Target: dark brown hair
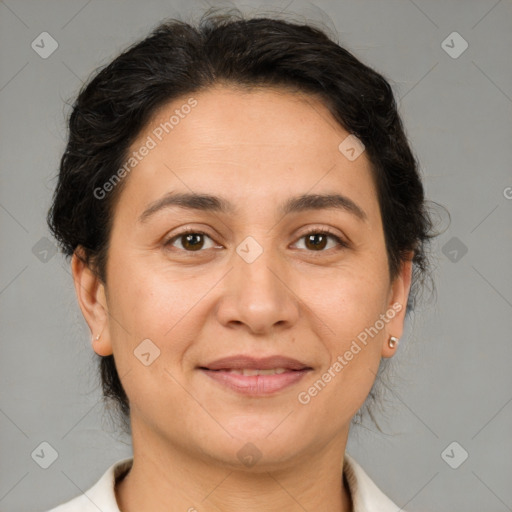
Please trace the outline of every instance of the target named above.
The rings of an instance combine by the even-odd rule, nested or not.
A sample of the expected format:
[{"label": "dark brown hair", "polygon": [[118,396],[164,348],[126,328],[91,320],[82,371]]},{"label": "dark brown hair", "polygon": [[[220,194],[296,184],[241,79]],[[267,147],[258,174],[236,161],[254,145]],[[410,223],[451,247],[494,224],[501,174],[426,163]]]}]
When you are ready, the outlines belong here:
[{"label": "dark brown hair", "polygon": [[[159,108],[174,99],[223,83],[239,87],[282,87],[321,98],[339,124],[362,141],[372,165],[382,217],[391,280],[396,276],[408,252],[413,250],[413,282],[407,309],[411,310],[419,286],[423,284],[428,273],[427,241],[434,236],[416,160],[409,146],[390,85],[383,76],[363,63],[319,29],[309,25],[269,18],[245,18],[239,14],[205,13],[196,27],[176,19],[163,22],[146,38],[130,47],[101,69],[83,86],[74,102],[69,119],[69,138],[61,162],[53,203],[48,213],[48,225],[68,258],[81,246],[83,260],[96,271],[103,283],[107,284],[106,266],[110,231],[116,202],[123,188],[121,182],[102,200],[93,192],[103,186],[125,162],[130,146]],[[129,416],[129,404],[117,372],[113,356],[100,357],[103,395],[113,399],[126,423]]]}]

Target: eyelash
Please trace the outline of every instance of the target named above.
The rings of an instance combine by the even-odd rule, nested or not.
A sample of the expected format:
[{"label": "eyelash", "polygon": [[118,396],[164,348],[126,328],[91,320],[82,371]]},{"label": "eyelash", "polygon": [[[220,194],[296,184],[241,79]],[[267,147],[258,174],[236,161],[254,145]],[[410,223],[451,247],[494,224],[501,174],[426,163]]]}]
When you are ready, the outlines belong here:
[{"label": "eyelash", "polygon": [[[338,246],[336,250],[344,249],[349,247],[348,243],[327,228],[313,228],[300,236],[298,240],[300,240],[312,234],[326,235],[332,238],[337,242]],[[207,233],[193,228],[188,228],[175,235],[164,243],[164,247],[170,247],[177,240],[189,234],[204,235],[213,240]],[[191,254],[202,252],[204,252],[203,248],[197,251],[188,251],[184,249],[178,249],[179,251]],[[317,251],[306,251],[310,253],[321,253],[329,251],[331,249],[324,249]]]}]

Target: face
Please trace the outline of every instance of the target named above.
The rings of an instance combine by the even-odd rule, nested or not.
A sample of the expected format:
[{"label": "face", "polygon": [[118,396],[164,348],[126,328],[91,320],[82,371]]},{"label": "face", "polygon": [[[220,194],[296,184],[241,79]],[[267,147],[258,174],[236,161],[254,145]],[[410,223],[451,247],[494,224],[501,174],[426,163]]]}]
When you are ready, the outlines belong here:
[{"label": "face", "polygon": [[[93,347],[99,355],[114,354],[120,377],[130,402],[132,430],[148,439],[148,447],[172,447],[197,457],[235,465],[246,452],[270,465],[313,455],[328,446],[344,446],[351,418],[362,405],[374,381],[381,358],[394,354],[387,344],[390,335],[401,337],[410,278],[410,263],[404,264],[399,277],[390,282],[382,222],[370,165],[365,153],[354,159],[338,147],[349,134],[339,126],[320,101],[310,96],[269,89],[247,92],[218,87],[173,102],[162,109],[131,147],[142,157],[127,175],[115,212],[108,258],[106,289],[73,260],[76,285],[92,292],[79,300],[93,334],[103,332]],[[174,115],[172,129],[161,128]]]}]

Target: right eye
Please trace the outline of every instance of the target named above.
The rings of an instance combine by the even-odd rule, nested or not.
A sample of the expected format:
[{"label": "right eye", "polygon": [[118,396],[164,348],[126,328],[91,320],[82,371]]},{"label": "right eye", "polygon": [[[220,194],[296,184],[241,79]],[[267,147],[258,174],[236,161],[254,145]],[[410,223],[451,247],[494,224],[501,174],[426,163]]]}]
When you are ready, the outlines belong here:
[{"label": "right eye", "polygon": [[[181,250],[188,252],[200,252],[204,247],[204,236],[214,242],[206,233],[196,230],[191,229],[187,229],[175,235],[167,241],[165,242],[164,247],[175,247],[174,244],[177,240],[181,244]],[[206,247],[211,249],[214,245],[212,243],[212,247]]]}]

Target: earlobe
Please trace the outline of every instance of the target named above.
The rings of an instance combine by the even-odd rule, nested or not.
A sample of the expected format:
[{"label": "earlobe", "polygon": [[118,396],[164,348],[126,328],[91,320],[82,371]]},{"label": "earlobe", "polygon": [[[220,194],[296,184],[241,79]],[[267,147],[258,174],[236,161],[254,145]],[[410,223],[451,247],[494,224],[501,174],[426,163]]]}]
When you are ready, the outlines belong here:
[{"label": "earlobe", "polygon": [[105,294],[104,285],[96,274],[84,261],[82,248],[78,247],[72,257],[71,266],[75,289],[79,305],[83,315],[92,333],[92,343],[94,351],[101,356],[111,355],[113,351],[111,346],[108,319],[108,312]]},{"label": "earlobe", "polygon": [[98,355],[103,356],[107,356],[113,354],[112,347],[110,341],[105,339],[103,340],[100,339],[103,333],[100,333],[93,337],[92,341],[94,350]]},{"label": "earlobe", "polygon": [[389,358],[394,356],[397,350],[400,340],[397,336],[389,335],[383,342],[382,350],[381,355],[384,358]]},{"label": "earlobe", "polygon": [[396,352],[400,339],[403,334],[406,310],[412,279],[412,252],[410,258],[402,262],[400,272],[393,282],[391,287],[390,298],[386,315],[389,319],[386,328],[386,335],[383,340],[382,351],[381,355],[385,358],[392,357]]}]

